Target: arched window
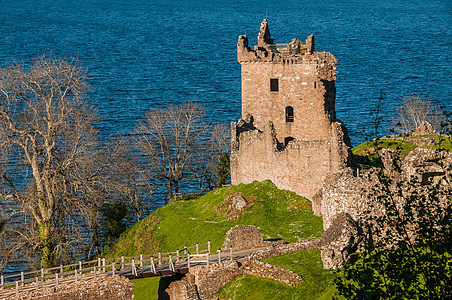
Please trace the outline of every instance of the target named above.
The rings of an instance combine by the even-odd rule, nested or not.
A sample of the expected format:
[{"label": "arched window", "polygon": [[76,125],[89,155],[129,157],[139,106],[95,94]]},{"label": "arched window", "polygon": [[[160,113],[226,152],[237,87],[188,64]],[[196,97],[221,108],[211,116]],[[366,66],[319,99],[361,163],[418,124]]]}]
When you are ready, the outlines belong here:
[{"label": "arched window", "polygon": [[286,122],[294,122],[294,111],[293,107],[289,106],[288,105],[285,109]]}]

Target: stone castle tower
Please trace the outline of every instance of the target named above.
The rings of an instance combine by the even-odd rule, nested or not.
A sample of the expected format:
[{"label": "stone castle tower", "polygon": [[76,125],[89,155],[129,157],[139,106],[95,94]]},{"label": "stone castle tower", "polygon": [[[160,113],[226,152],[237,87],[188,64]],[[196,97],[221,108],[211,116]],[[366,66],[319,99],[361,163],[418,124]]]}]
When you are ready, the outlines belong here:
[{"label": "stone castle tower", "polygon": [[248,38],[244,35],[239,36],[237,47],[237,57],[241,65],[242,85],[242,119],[232,124],[231,175],[232,184],[247,183],[269,179],[273,181],[279,188],[291,190],[301,195],[312,198],[320,189],[327,175],[343,170],[349,165],[350,143],[346,130],[342,123],[336,119],[335,100],[336,58],[330,53],[315,51],[314,36],[310,35],[304,44],[298,38],[287,44],[275,44],[270,35],[267,20],[263,19],[258,37],[258,42],[253,51],[248,45]]}]

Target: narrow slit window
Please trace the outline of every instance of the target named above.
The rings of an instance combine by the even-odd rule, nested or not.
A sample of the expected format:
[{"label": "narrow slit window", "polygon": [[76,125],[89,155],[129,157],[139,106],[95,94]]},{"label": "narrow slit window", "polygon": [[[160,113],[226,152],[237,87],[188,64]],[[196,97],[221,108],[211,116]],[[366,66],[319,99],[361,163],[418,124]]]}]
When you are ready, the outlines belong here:
[{"label": "narrow slit window", "polygon": [[289,106],[288,105],[285,109],[286,122],[294,122],[294,111],[293,107]]},{"label": "narrow slit window", "polygon": [[279,83],[277,77],[276,79],[272,78],[271,80],[270,78],[270,91],[275,92],[279,91]]}]

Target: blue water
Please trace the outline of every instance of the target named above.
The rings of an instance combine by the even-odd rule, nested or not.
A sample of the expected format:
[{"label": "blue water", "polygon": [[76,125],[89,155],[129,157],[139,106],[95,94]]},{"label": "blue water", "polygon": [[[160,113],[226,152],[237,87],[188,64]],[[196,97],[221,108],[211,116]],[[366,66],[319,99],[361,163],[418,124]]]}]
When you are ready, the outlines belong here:
[{"label": "blue water", "polygon": [[303,40],[311,33],[315,33],[317,50],[331,52],[338,57],[337,98],[337,116],[346,123],[354,146],[364,140],[359,130],[370,131],[370,112],[375,106],[380,90],[387,94],[382,104],[383,127],[388,128],[395,107],[403,96],[415,94],[431,98],[433,102],[451,109],[451,69],[452,44],[451,1],[427,0],[399,1],[388,0],[372,1],[355,0],[273,1],[247,1],[189,0],[183,1],[63,0],[0,0],[0,65],[4,66],[15,61],[26,62],[44,53],[58,56],[77,57],[80,64],[88,69],[93,90],[89,96],[103,118],[99,125],[104,135],[129,133],[149,109],[189,100],[196,100],[207,108],[211,121],[236,121],[240,116],[240,66],[236,61],[236,44],[238,36],[246,31],[251,43],[255,43],[260,24],[267,11],[272,36],[278,43],[288,42],[295,37]]}]

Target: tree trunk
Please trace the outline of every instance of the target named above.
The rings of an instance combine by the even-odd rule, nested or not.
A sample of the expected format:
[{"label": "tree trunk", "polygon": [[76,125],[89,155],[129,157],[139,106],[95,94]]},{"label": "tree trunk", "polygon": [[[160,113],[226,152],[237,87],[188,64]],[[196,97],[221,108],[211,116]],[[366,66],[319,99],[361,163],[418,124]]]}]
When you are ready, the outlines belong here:
[{"label": "tree trunk", "polygon": [[175,193],[179,193],[179,181],[175,181],[173,182],[174,186],[174,189]]},{"label": "tree trunk", "polygon": [[173,184],[172,186],[172,181],[170,180],[168,180],[167,191],[168,195],[168,199],[171,200],[173,196],[172,190]]},{"label": "tree trunk", "polygon": [[39,224],[39,228],[40,250],[41,266],[43,268],[48,268],[52,267],[53,263],[53,250],[50,231],[50,221],[43,221],[43,222]]}]

